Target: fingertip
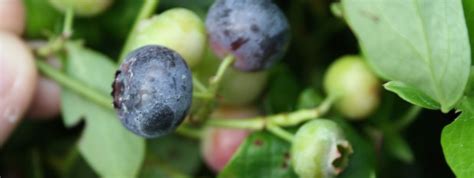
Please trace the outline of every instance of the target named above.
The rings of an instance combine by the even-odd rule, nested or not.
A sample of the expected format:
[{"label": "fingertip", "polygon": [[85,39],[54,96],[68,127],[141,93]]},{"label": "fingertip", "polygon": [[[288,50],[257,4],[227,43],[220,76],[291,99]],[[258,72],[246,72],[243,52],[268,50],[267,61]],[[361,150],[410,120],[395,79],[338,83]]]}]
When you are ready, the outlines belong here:
[{"label": "fingertip", "polygon": [[30,103],[36,86],[37,74],[31,51],[23,41],[11,33],[0,31],[0,109],[0,144],[1,146],[19,122]]}]

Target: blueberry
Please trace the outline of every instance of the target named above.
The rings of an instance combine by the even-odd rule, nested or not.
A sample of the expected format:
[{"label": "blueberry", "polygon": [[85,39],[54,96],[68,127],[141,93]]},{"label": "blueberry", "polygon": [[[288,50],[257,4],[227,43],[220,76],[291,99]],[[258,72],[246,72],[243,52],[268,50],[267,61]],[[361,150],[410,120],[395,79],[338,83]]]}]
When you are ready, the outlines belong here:
[{"label": "blueberry", "polygon": [[283,56],[289,43],[290,37],[289,25],[287,19],[279,8],[270,0],[217,0],[212,6],[209,11],[206,20],[206,27],[214,52],[222,58],[230,53],[236,57],[235,68],[244,71],[258,71],[268,68]]},{"label": "blueberry", "polygon": [[169,133],[175,130],[185,117],[191,105],[192,99],[192,78],[191,73],[186,63],[180,55],[168,48],[156,45],[147,45],[131,52],[126,58],[116,73],[112,94],[114,99],[114,106],[123,125],[131,131],[141,136],[149,138],[161,136]]}]

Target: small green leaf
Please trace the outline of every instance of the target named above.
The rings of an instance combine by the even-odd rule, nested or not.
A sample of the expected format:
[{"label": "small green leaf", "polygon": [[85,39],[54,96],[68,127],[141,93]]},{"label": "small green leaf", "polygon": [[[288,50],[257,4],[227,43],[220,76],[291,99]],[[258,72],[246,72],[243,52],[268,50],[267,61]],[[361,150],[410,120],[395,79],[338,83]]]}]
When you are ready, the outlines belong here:
[{"label": "small green leaf", "polygon": [[414,156],[412,151],[408,143],[402,138],[400,134],[396,132],[392,129],[390,130],[386,129],[385,132],[385,146],[388,152],[395,157],[406,163],[412,163],[414,159]]},{"label": "small green leaf", "polygon": [[342,0],[343,11],[344,17],[358,38],[362,50],[372,68],[382,77],[389,80],[398,81],[417,89],[439,103],[443,112],[451,110],[462,97],[468,79],[471,56],[469,40],[461,0],[346,0]]},{"label": "small green leaf", "polygon": [[467,97],[461,102],[460,108],[462,111],[461,115],[443,129],[441,137],[441,142],[447,163],[451,168],[457,177],[462,178],[472,177],[474,174],[474,144],[473,140],[474,136],[474,97]]},{"label": "small green leaf", "polygon": [[257,132],[250,135],[239,148],[227,165],[218,176],[222,178],[251,178],[255,177],[288,178],[297,177],[291,166],[291,162],[289,153],[291,145],[287,142],[278,138],[267,132]]},{"label": "small green leaf", "polygon": [[334,16],[338,17],[342,17],[343,15],[342,6],[340,2],[334,2],[336,3],[331,3],[330,8],[331,11]]},{"label": "small green leaf", "polygon": [[[90,101],[65,88],[61,95],[62,111],[65,124],[70,127],[78,123],[81,119],[85,119],[86,124],[81,138],[79,141],[79,151],[85,159],[97,173],[103,177],[135,177],[142,163],[145,149],[144,139],[138,137],[125,129],[117,118],[113,110],[105,108]],[[67,43],[67,47],[68,56],[65,68],[68,75],[84,83],[89,87],[101,92],[105,95],[109,95],[115,70],[115,65],[106,57],[98,53],[84,48],[81,43]]]},{"label": "small green leaf", "polygon": [[413,87],[411,87],[407,85],[402,82],[395,81],[391,81],[385,84],[384,83],[385,90],[386,89],[395,93],[400,97],[410,103],[429,109],[433,109],[433,110],[441,108],[440,107],[440,105],[435,101],[421,91]]}]

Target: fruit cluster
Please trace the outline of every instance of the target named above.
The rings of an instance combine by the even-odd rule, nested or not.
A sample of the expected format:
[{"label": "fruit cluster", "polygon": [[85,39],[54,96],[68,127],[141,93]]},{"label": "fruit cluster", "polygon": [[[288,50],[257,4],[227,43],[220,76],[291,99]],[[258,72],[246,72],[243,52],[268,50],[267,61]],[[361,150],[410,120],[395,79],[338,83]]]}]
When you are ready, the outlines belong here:
[{"label": "fruit cluster", "polygon": [[[138,28],[132,32],[132,37],[125,49],[130,52],[118,70],[113,87],[114,105],[124,126],[136,134],[146,137],[156,137],[172,132],[182,123],[186,116],[193,117],[195,108],[202,104],[199,100],[192,102],[193,86],[192,73],[200,79],[213,80],[213,71],[218,70],[219,64],[217,59],[234,58],[233,67],[227,70],[223,77],[223,82],[220,88],[218,102],[221,106],[210,116],[219,119],[254,117],[260,115],[253,105],[253,101],[260,96],[268,76],[266,70],[283,57],[290,41],[290,29],[286,18],[279,8],[270,0],[217,0],[210,8],[204,24],[194,12],[184,9],[172,9],[140,22]],[[347,164],[347,160],[352,150],[342,131],[335,122],[328,120],[316,120],[306,124],[299,129],[293,141],[292,155],[296,173],[303,177],[333,177],[342,171]],[[336,108],[348,118],[358,119],[368,116],[378,104],[378,80],[359,56],[346,56],[336,61],[330,68],[325,76],[324,85],[328,95],[335,98]],[[205,160],[214,171],[221,171],[250,131],[237,129],[217,128],[208,126],[203,137],[202,149]],[[205,50],[206,32],[212,50]],[[206,60],[202,60],[204,54]]]},{"label": "fruit cluster", "polygon": [[[183,122],[203,129],[201,149],[204,159],[210,168],[217,172],[222,170],[245,139],[252,131],[266,129],[270,130],[279,129],[278,122],[264,121],[261,128],[217,128],[212,125],[206,125],[206,119],[211,118],[225,122],[227,119],[245,122],[246,118],[264,118],[255,103],[265,88],[269,74],[268,70],[283,58],[290,43],[290,26],[284,14],[272,0],[216,0],[210,8],[204,21],[192,11],[182,8],[174,8],[138,22],[132,30],[124,49],[125,56],[120,59],[121,63],[112,86],[113,105],[122,124],[133,133],[146,138],[160,137],[175,131]],[[282,136],[292,142],[291,155],[291,163],[296,173],[302,177],[335,177],[347,166],[352,147],[345,137],[344,132],[337,123],[329,119],[299,118],[297,123],[289,122],[293,125],[301,125],[294,136]],[[379,103],[379,92],[380,82],[365,63],[363,58],[358,56],[344,56],[334,62],[329,68],[324,77],[324,89],[330,101],[342,115],[350,119],[362,119],[370,115]],[[60,11],[74,11],[77,15],[85,17],[98,15],[110,5],[112,0],[88,1],[66,1],[50,0],[51,4]],[[204,86],[198,81],[210,81],[208,86]],[[195,116],[204,117],[197,121],[192,120]],[[233,67],[226,69],[226,63]]]}]

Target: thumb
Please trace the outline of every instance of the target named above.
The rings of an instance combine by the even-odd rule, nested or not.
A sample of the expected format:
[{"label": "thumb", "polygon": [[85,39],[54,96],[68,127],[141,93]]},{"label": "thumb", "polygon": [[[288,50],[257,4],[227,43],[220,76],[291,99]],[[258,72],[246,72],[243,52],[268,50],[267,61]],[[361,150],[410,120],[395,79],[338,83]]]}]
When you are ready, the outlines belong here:
[{"label": "thumb", "polygon": [[37,75],[32,53],[23,41],[13,34],[4,32],[0,32],[0,146],[4,143],[9,135],[19,122],[21,117],[28,107],[30,102],[36,85]]}]

